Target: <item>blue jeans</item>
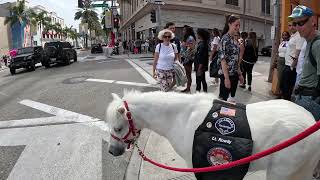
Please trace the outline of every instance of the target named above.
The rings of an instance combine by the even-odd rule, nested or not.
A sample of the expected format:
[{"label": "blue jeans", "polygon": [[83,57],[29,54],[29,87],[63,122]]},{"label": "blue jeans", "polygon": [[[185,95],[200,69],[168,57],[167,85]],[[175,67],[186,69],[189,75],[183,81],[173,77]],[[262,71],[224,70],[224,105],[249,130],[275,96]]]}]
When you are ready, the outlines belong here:
[{"label": "blue jeans", "polygon": [[295,103],[303,107],[310,112],[311,112],[317,122],[320,118],[320,97],[315,98],[313,101],[312,96],[304,96],[296,95]]}]

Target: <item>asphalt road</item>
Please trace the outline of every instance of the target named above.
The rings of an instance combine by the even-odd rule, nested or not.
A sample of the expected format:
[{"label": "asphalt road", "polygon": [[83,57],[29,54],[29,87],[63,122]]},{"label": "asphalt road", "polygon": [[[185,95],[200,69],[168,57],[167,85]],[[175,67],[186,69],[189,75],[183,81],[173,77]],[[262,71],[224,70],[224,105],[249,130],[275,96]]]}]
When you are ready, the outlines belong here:
[{"label": "asphalt road", "polygon": [[107,148],[109,136],[108,127],[102,122],[105,118],[105,111],[108,104],[112,99],[111,93],[123,94],[124,89],[137,89],[141,91],[153,91],[154,87],[142,86],[146,81],[132,66],[123,59],[107,59],[100,55],[91,55],[81,52],[79,61],[68,66],[56,66],[49,68],[39,67],[31,73],[24,70],[18,70],[16,75],[11,76],[9,70],[0,70],[0,180],[33,179],[101,179],[119,180],[124,178],[125,171],[132,152],[128,152],[123,156],[115,158],[109,155]]}]

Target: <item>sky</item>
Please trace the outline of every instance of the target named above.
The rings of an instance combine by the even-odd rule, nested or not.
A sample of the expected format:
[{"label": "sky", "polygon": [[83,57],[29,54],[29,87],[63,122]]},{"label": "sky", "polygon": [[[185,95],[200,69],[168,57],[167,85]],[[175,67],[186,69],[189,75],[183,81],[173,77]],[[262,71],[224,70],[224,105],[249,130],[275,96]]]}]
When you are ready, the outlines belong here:
[{"label": "sky", "polygon": [[[75,27],[77,30],[80,22],[81,21],[75,21],[74,19],[74,15],[77,10],[78,0],[28,0],[31,7],[33,6],[40,5],[44,6],[49,12],[53,11],[57,13],[57,17],[58,16],[64,19],[66,25],[70,27],[72,24],[74,29]],[[16,0],[0,0],[0,4],[7,2],[16,2]],[[97,13],[101,15],[101,11]]]}]

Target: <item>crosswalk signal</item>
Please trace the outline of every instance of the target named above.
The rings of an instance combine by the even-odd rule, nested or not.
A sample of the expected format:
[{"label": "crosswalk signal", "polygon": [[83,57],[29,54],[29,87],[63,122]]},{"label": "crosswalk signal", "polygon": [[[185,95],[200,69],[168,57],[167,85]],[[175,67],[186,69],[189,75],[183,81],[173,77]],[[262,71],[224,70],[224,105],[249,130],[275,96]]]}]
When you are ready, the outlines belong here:
[{"label": "crosswalk signal", "polygon": [[78,0],[78,8],[83,8],[84,6],[83,0]]},{"label": "crosswalk signal", "polygon": [[152,19],[150,19],[152,23],[156,23],[156,11],[154,10],[152,10],[150,14],[150,18]]}]

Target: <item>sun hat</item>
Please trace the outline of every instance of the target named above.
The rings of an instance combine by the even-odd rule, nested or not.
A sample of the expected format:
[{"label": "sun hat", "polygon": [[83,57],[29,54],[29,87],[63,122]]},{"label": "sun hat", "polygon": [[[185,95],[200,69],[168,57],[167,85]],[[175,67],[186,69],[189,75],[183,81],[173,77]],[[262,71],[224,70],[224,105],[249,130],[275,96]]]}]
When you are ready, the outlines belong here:
[{"label": "sun hat", "polygon": [[291,19],[303,17],[305,16],[310,17],[314,15],[314,14],[311,8],[307,7],[308,6],[299,5],[297,6],[292,10],[292,14],[289,16],[287,16]]}]

